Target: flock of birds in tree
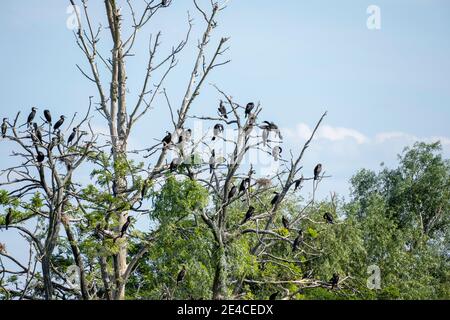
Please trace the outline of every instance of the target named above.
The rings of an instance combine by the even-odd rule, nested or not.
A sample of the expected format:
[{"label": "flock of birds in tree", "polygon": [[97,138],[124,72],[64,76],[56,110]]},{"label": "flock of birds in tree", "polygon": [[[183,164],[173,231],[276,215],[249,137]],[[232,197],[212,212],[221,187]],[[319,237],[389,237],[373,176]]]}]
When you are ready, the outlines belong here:
[{"label": "flock of birds in tree", "polygon": [[[60,129],[64,124],[66,117],[62,114],[56,123],[52,123],[52,116],[49,110],[44,110],[45,125],[49,126],[48,134],[51,139],[46,143],[40,127],[35,121],[37,109],[33,106],[25,124],[30,132],[32,141],[35,147],[36,152],[35,159],[39,166],[45,161],[45,155],[38,147],[45,147],[49,153],[57,145],[62,142],[62,138]],[[274,122],[264,121],[260,127],[262,130],[262,142],[265,147],[267,145],[270,132],[275,132],[278,137],[282,140],[282,136],[279,128]],[[227,199],[229,201],[250,189],[251,183],[251,176],[241,180],[239,187],[233,185],[229,191]],[[304,238],[302,229],[300,229],[292,245],[292,252],[297,251],[301,245]],[[178,136],[178,144],[182,144],[190,140],[192,133],[191,129],[186,129]],[[256,208],[250,205],[241,223],[243,225],[249,222],[256,213]],[[114,239],[114,243],[119,238],[123,238],[131,223],[132,219],[129,215],[126,221],[122,227],[119,235]],[[209,161],[209,171],[211,175],[216,168],[217,162],[215,151],[213,148]],[[8,123],[8,118],[4,118],[1,125],[1,134],[2,138],[7,138],[8,129],[12,126]],[[219,135],[224,132],[224,126],[219,123],[214,126],[212,140],[215,141]],[[223,101],[221,101],[218,110],[219,115],[224,119],[228,119],[228,113]],[[11,208],[8,208],[5,220],[5,229],[7,230],[12,221],[13,213]],[[275,161],[279,160],[283,149],[279,146],[275,146],[272,150],[272,155]],[[163,148],[167,147],[172,144],[172,134],[168,132],[162,140]],[[177,285],[184,280],[187,272],[186,266],[183,266],[177,277],[176,281]],[[245,112],[245,118],[251,117],[255,104],[251,102],[246,105]],[[78,132],[78,127],[74,127],[67,141],[67,145],[71,145],[74,141]],[[322,164],[318,164],[314,169],[314,181],[319,180],[322,169]],[[338,285],[339,279],[339,275],[335,273],[329,281],[332,289]],[[273,192],[275,194],[270,203],[273,208],[278,204],[281,196],[279,192]],[[169,168],[173,173],[181,163],[178,157],[172,161]],[[333,216],[328,211],[322,216],[327,223],[334,224]],[[294,190],[297,191],[301,186],[304,180],[303,176],[294,182]],[[282,221],[283,226],[290,231],[290,224],[288,219],[283,216]],[[269,300],[275,300],[279,294],[279,291],[270,296]]]},{"label": "flock of birds in tree", "polygon": [[[34,158],[38,166],[41,166],[46,157],[44,152],[39,148],[45,148],[49,154],[58,144],[62,143],[62,135],[60,130],[64,123],[66,118],[63,114],[56,123],[52,124],[52,116],[49,110],[44,110],[43,114],[45,121],[42,127],[35,122],[37,111],[37,107],[32,107],[31,111],[28,115],[26,123],[21,126],[26,126],[30,134],[30,138],[32,141],[36,152]],[[1,126],[1,136],[3,139],[7,138],[8,130],[13,127],[8,121],[8,118],[3,118]],[[8,208],[5,218],[5,229],[7,230],[13,219],[13,212],[11,208]],[[67,145],[72,145],[78,132],[78,128],[75,126],[67,140]],[[49,125],[48,136],[49,134],[49,142],[45,142],[44,136],[41,130],[44,125]]]},{"label": "flock of birds in tree", "polygon": [[[55,147],[62,142],[62,135],[60,130],[64,123],[66,118],[63,114],[53,125],[51,112],[45,109],[43,113],[45,121],[43,125],[39,126],[35,120],[37,112],[37,108],[33,106],[28,116],[26,123],[22,127],[26,125],[28,130],[30,133],[30,137],[36,150],[35,159],[38,164],[42,164],[45,160],[45,153],[41,151],[40,147],[45,148],[49,153]],[[2,138],[7,138],[8,129],[13,126],[8,122],[8,118],[3,118],[1,129],[1,134]],[[74,127],[67,140],[67,145],[69,146],[73,144],[78,132],[78,128]],[[42,131],[42,126],[49,125],[48,135],[49,137],[49,141],[45,141]]]},{"label": "flock of birds in tree", "polygon": [[[248,178],[242,179],[239,187],[233,184],[228,192],[226,201],[230,202],[234,198],[243,194],[250,189],[251,183],[250,173]],[[281,141],[283,139],[279,128],[274,122],[264,121],[259,128],[262,129],[262,140],[263,146],[267,146],[270,133],[274,131],[276,135]],[[303,230],[301,228],[292,244],[292,252],[296,252],[300,247],[304,239]],[[251,205],[248,208],[240,225],[246,224],[255,216],[256,208]],[[217,159],[215,150],[212,149],[209,160],[209,173],[212,174],[217,167]],[[215,141],[223,133],[225,128],[222,123],[216,123],[213,128],[213,134],[212,141]],[[224,103],[221,100],[217,111],[219,115],[223,120],[228,120],[228,112]],[[178,138],[178,145],[188,141],[192,133],[191,129],[187,129],[180,134]],[[273,147],[271,153],[275,161],[280,160],[282,151],[283,151],[279,145]],[[245,118],[252,117],[252,112],[255,107],[255,103],[251,102],[245,106]],[[162,140],[163,147],[166,148],[172,144],[173,137],[171,133],[167,132],[166,136]],[[314,182],[318,181],[322,172],[322,164],[317,164],[314,169]],[[339,276],[336,272],[328,282],[333,290],[339,282]],[[180,158],[175,158],[171,163],[169,167],[171,172],[175,171],[182,161]],[[273,209],[280,201],[281,196],[279,192],[274,192],[274,196],[270,203]],[[334,218],[330,212],[325,212],[323,218],[327,224],[334,224]],[[303,175],[301,178],[293,181],[294,191],[297,191],[301,186],[304,180]],[[177,278],[177,285],[186,277],[186,268],[184,265]],[[282,221],[284,228],[291,231],[289,220],[283,216]],[[270,295],[270,300],[274,300],[278,296],[279,292]]]}]

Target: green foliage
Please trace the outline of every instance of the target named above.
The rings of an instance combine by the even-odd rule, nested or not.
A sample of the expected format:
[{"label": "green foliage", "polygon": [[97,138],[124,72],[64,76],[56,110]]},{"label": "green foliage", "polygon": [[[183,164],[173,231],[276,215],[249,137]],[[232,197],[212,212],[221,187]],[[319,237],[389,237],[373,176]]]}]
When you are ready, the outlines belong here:
[{"label": "green foliage", "polygon": [[[119,158],[113,161],[101,152],[92,156],[91,160],[100,162],[104,168],[92,171],[93,184],[86,186],[79,195],[89,203],[82,212],[68,204],[67,210],[73,218],[79,218],[82,222],[74,226],[83,260],[94,269],[86,274],[88,283],[100,282],[101,276],[98,260],[105,257],[107,270],[112,273],[113,255],[118,252],[122,239],[115,241],[112,237],[98,234],[96,229],[113,230],[119,226],[117,211],[127,211],[131,207],[126,200],[112,194],[110,189],[114,179],[134,176],[126,183],[133,192],[143,193],[150,229],[143,231],[133,224],[129,231],[129,257],[135,256],[145,244],[150,246],[131,275],[126,287],[127,299],[210,299],[217,265],[220,258],[225,256],[227,289],[228,296],[246,299],[266,299],[275,292],[289,293],[291,298],[300,300],[371,299],[450,299],[449,245],[450,233],[450,162],[441,157],[439,144],[419,144],[405,150],[399,158],[399,167],[394,169],[383,167],[380,172],[361,170],[351,179],[352,193],[350,201],[339,200],[316,202],[306,207],[300,192],[292,193],[283,201],[272,222],[270,237],[277,239],[261,254],[253,254],[261,236],[252,232],[258,224],[253,220],[240,225],[250,204],[255,208],[255,215],[267,212],[273,195],[272,190],[258,194],[258,198],[248,201],[234,201],[226,210],[226,228],[229,232],[225,247],[220,247],[211,229],[202,218],[203,211],[214,212],[220,200],[209,195],[207,190],[200,182],[168,174],[162,185],[155,185],[139,175],[143,164]],[[13,223],[18,223],[46,206],[41,194],[35,194],[27,199],[10,198],[7,191],[0,190],[0,204],[4,209],[11,208]],[[61,236],[52,261],[61,273],[74,263],[69,241]],[[306,288],[300,281],[309,279],[327,283],[335,272],[344,280],[339,289],[319,288]],[[381,271],[381,289],[367,289],[367,267],[377,265]],[[335,219],[335,224],[327,224],[322,217],[325,212],[331,212]],[[293,251],[292,244],[302,229],[303,238],[298,249]],[[177,284],[176,277],[184,265],[187,271],[185,279]],[[3,283],[16,284],[18,277],[8,277]],[[196,165],[195,156],[193,163],[180,166],[178,170],[184,173],[188,165]],[[288,229],[282,223],[283,215],[291,222]],[[40,216],[37,220],[38,227],[46,223],[46,219]],[[35,236],[43,240],[46,234],[40,230]],[[4,212],[0,216],[0,225],[5,222]],[[8,294],[0,292],[0,298]],[[155,239],[147,244],[149,238]]]},{"label": "green foliage", "polygon": [[[302,199],[290,196],[283,202],[274,222],[274,232],[283,238],[293,241],[301,228],[304,232],[304,239],[298,251],[292,253],[292,245],[286,241],[276,241],[261,258],[252,254],[252,248],[258,243],[253,233],[247,233],[231,242],[225,253],[227,260],[227,279],[233,279],[238,283],[244,279],[250,280],[241,283],[240,290],[243,299],[266,299],[274,292],[288,290],[294,299],[412,299],[449,298],[448,232],[449,195],[449,163],[439,155],[439,145],[417,144],[400,156],[400,166],[392,170],[385,168],[379,173],[363,170],[352,178],[352,200],[346,204],[342,199],[332,203],[325,201],[317,203],[302,213],[308,217],[288,230],[281,224],[281,216],[291,219],[298,214]],[[211,200],[204,187],[191,180],[179,181],[170,175],[162,188],[151,192],[154,208],[152,217],[158,225],[159,235],[157,241],[139,266],[129,286],[129,298],[151,298],[158,299],[168,294],[177,299],[198,298],[210,299],[215,267],[215,257],[218,253],[213,235],[203,222],[199,214]],[[233,232],[255,228],[255,221],[240,225],[249,204],[238,201],[227,208],[227,227]],[[301,285],[288,282],[302,279],[311,269],[308,277],[326,282],[337,272],[342,278],[349,277],[338,291],[321,288],[304,289]],[[381,289],[367,289],[367,268],[371,265],[377,265],[381,270]],[[273,194],[269,192],[260,195],[260,200],[252,204],[258,212],[264,212]],[[183,264],[187,267],[188,273],[184,282],[176,287],[175,277]],[[322,217],[324,212],[331,212],[336,219],[336,224],[326,224]],[[230,285],[228,294],[232,295],[237,286]]]},{"label": "green foliage", "polygon": [[353,201],[345,207],[349,218],[357,223],[357,227],[361,232],[367,254],[367,264],[377,264],[382,270],[382,289],[375,295],[381,299],[430,299],[449,298],[448,283],[448,237],[450,222],[448,213],[450,212],[450,164],[448,160],[443,160],[439,153],[441,149],[438,143],[432,144],[416,143],[413,148],[406,148],[402,156],[399,156],[400,166],[392,170],[385,168],[378,174],[365,170],[361,171],[352,179]]}]

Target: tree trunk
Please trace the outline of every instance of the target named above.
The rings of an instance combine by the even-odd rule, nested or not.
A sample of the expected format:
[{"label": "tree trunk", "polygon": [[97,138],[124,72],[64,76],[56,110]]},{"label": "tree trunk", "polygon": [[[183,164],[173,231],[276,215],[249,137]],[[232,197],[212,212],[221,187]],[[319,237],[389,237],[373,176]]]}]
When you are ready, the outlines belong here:
[{"label": "tree trunk", "polygon": [[42,268],[44,284],[45,298],[47,300],[53,300],[53,287],[51,279],[51,273],[50,258],[46,253],[45,255],[42,259]]},{"label": "tree trunk", "polygon": [[212,300],[222,300],[227,299],[228,294],[227,293],[227,287],[226,283],[227,273],[227,263],[226,259],[225,250],[223,246],[219,246],[216,255],[216,267],[214,280],[213,285],[213,293]]}]

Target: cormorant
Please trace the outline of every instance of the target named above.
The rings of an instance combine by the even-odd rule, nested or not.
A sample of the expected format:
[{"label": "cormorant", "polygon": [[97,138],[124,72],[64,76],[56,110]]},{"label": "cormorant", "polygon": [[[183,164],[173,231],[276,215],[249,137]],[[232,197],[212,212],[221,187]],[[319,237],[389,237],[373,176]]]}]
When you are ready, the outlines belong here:
[{"label": "cormorant", "polygon": [[245,216],[242,222],[241,221],[241,225],[245,224],[246,222],[250,220],[254,213],[255,212],[255,208],[253,206],[249,206],[248,211],[247,211]]},{"label": "cormorant", "polygon": [[70,145],[75,138],[77,133],[78,128],[77,130],[76,126],[74,129],[73,127],[73,132],[71,134],[68,139],[68,144]]},{"label": "cormorant", "polygon": [[294,251],[298,250],[299,245],[303,242],[303,231],[304,230],[300,229],[298,235],[295,239],[293,243],[292,250],[292,252],[296,252]]},{"label": "cormorant", "polygon": [[7,231],[10,223],[11,223],[12,219],[12,212],[11,208],[8,208],[8,212],[5,218],[5,225]]},{"label": "cormorant", "polygon": [[32,110],[27,119],[27,122],[28,126],[32,126],[31,125],[34,119],[36,114],[37,108],[33,107],[32,107],[31,111]]},{"label": "cormorant", "polygon": [[167,135],[163,138],[162,142],[164,147],[170,144],[172,139],[172,134],[169,132],[167,132]]},{"label": "cormorant", "polygon": [[180,164],[181,160],[180,158],[174,158],[171,163],[170,166],[170,171],[173,172],[177,169]]},{"label": "cormorant", "polygon": [[47,122],[47,123],[51,124],[52,123],[52,119],[51,114],[49,110],[44,110],[44,116]]},{"label": "cormorant", "polygon": [[280,195],[278,192],[274,192],[275,196],[274,197],[271,201],[271,205],[273,206],[278,202]]},{"label": "cormorant", "polygon": [[222,100],[221,99],[220,104],[218,109],[220,116],[221,116],[226,119],[228,119],[226,107],[224,105]]},{"label": "cormorant", "polygon": [[273,131],[275,131],[281,140],[283,139],[281,132],[279,128],[274,122],[264,121],[264,125],[260,127],[264,130]]},{"label": "cormorant", "polygon": [[51,151],[52,151],[52,150],[59,142],[59,141],[58,137],[53,137],[50,144],[48,146],[48,150]]},{"label": "cormorant", "polygon": [[265,128],[269,130],[270,131],[274,130],[274,131],[279,129],[277,125],[273,122],[266,121],[262,122],[265,123],[265,126],[262,127]]},{"label": "cormorant", "polygon": [[303,176],[301,178],[295,181],[295,186],[294,191],[296,191],[301,185],[304,179]]},{"label": "cormorant", "polygon": [[228,194],[228,200],[232,199],[236,194],[237,192],[237,187],[233,185]]},{"label": "cormorant", "polygon": [[239,193],[245,192],[245,191],[247,188],[247,186],[250,186],[250,178],[246,178],[242,180],[239,187]]},{"label": "cormorant", "polygon": [[120,238],[122,238],[126,232],[131,222],[131,216],[129,216],[128,215],[127,220],[123,226],[122,226],[120,234]]},{"label": "cormorant", "polygon": [[334,224],[334,220],[331,214],[332,213],[326,212],[325,212],[323,216],[323,218],[328,222],[326,223],[333,224]]},{"label": "cormorant", "polygon": [[184,280],[184,279],[186,275],[186,269],[185,265],[183,265],[181,271],[178,273],[177,278],[177,285]]},{"label": "cormorant", "polygon": [[60,119],[55,123],[54,128],[53,126],[54,131],[58,130],[63,124],[65,120],[66,117],[64,115],[60,116]]},{"label": "cormorant", "polygon": [[251,102],[247,104],[245,111],[245,116],[246,118],[249,114],[250,116],[251,111],[253,110],[255,106],[253,102]]},{"label": "cormorant", "polygon": [[314,171],[314,180],[318,180],[321,172],[322,170],[322,164],[319,163],[315,168]]},{"label": "cormorant", "polygon": [[213,136],[212,140],[214,141],[218,135],[224,131],[224,128],[222,124],[216,124],[214,127],[213,132]]},{"label": "cormorant", "polygon": [[215,150],[213,148],[210,159],[209,160],[210,174],[212,174],[215,168],[216,164],[215,154]]},{"label": "cormorant", "polygon": [[36,125],[38,124],[33,123],[34,127],[34,134],[36,138],[37,138],[41,145],[43,143],[43,139],[42,134],[38,126]]},{"label": "cormorant", "polygon": [[271,296],[270,294],[269,300],[276,300],[278,295],[279,295],[279,292],[277,292],[273,293]]},{"label": "cormorant", "polygon": [[336,273],[335,272],[330,280],[331,288],[332,289],[333,289],[337,286],[339,282],[339,278],[340,278],[338,274]]},{"label": "cormorant", "polygon": [[117,197],[118,193],[116,180],[114,178],[112,182],[112,188],[111,186],[112,192],[114,197]]},{"label": "cormorant", "polygon": [[275,161],[278,161],[282,152],[282,148],[279,146],[275,146],[272,150],[272,156],[273,156]]},{"label": "cormorant", "polygon": [[45,159],[45,156],[43,152],[39,151],[37,153],[36,159],[38,163],[42,163]]},{"label": "cormorant", "polygon": [[1,126],[1,130],[2,138],[5,138],[7,131],[8,125],[7,120],[8,120],[7,118],[3,118],[3,121]]},{"label": "cormorant", "polygon": [[282,218],[282,222],[283,226],[287,229],[289,229],[289,221],[284,215]]}]

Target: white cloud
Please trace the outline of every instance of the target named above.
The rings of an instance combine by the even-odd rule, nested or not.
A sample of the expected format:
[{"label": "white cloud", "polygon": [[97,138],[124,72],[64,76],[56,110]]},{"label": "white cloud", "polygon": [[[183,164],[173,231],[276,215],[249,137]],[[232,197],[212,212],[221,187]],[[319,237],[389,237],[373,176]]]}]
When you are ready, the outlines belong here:
[{"label": "white cloud", "polygon": [[375,140],[378,143],[385,143],[393,140],[402,141],[406,141],[410,142],[421,141],[429,143],[440,141],[443,146],[450,146],[450,138],[441,136],[422,137],[418,137],[414,135],[402,132],[383,132],[376,135]]},{"label": "white cloud", "polygon": [[[394,141],[398,141],[406,143],[409,143],[417,141],[423,141],[428,143],[435,142],[439,140],[443,146],[450,146],[450,137],[440,136],[420,137],[407,133],[399,131],[383,132],[377,133],[373,139],[372,139],[355,129],[342,127],[336,127],[328,125],[324,125],[319,128],[316,134],[316,139],[323,139],[332,142],[353,141],[360,145],[372,143],[382,144]],[[312,133],[312,128],[304,123],[299,123],[294,130],[290,129],[282,130],[285,135],[293,139],[308,140]]]},{"label": "white cloud", "polygon": [[[350,128],[340,127],[336,127],[325,125],[319,128],[315,138],[327,140],[334,142],[339,141],[343,141],[349,139],[354,140],[358,144],[363,144],[368,142],[369,140],[365,135],[356,130]],[[303,140],[308,140],[312,133],[312,129],[307,125],[303,123],[298,124],[295,133],[288,129],[288,136],[294,136]]]},{"label": "white cloud", "polygon": [[341,127],[332,127],[326,125],[319,129],[318,136],[321,138],[327,139],[331,141],[340,141],[348,139],[353,139],[359,144],[363,144],[369,142],[369,139],[364,135],[358,131],[353,129]]}]

